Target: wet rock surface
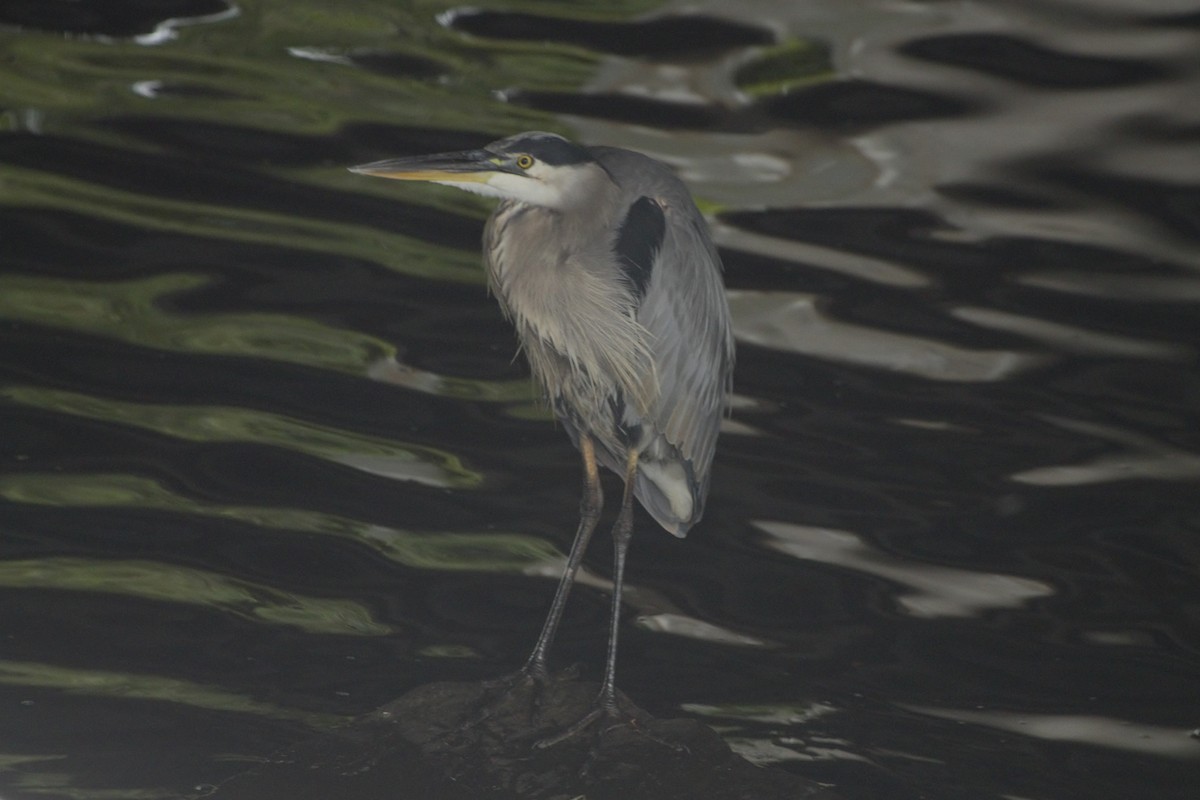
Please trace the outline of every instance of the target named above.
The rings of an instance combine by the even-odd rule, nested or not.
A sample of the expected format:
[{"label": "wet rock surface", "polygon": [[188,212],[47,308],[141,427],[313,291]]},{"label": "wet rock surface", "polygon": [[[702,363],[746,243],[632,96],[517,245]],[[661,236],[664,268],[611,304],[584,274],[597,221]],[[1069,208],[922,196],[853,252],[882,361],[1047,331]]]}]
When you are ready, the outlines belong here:
[{"label": "wet rock surface", "polygon": [[492,694],[479,683],[437,683],[423,686],[336,731],[310,739],[222,786],[216,795],[226,800],[327,797],[350,799],[363,797],[520,798],[531,800],[569,800],[575,798],[762,800],[806,798],[832,800],[838,797],[814,783],[779,769],[757,767],[734,753],[712,729],[692,719],[657,719],[622,697],[622,707],[630,722],[614,724],[603,719],[573,736],[543,748],[538,743],[565,730],[591,710],[598,686],[559,674],[539,693],[525,683],[504,694]]}]

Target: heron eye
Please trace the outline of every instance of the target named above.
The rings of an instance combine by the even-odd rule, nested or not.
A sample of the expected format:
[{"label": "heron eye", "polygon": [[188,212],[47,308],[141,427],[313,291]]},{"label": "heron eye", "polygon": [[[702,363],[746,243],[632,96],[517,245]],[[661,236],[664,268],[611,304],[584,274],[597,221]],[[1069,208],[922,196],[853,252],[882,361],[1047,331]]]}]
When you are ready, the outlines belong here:
[{"label": "heron eye", "polygon": [[522,169],[528,169],[534,165],[534,159],[530,155],[522,154],[517,157],[515,162],[518,167]]}]

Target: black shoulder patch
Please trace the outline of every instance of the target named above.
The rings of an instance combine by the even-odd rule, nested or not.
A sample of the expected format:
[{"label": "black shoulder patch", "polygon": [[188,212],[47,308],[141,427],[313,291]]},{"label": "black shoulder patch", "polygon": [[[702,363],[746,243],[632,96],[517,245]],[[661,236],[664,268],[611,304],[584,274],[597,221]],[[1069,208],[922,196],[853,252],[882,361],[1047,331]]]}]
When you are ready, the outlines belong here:
[{"label": "black shoulder patch", "polygon": [[624,275],[634,292],[635,300],[640,302],[648,289],[655,259],[661,247],[665,232],[665,217],[662,207],[650,197],[643,196],[631,205],[620,227],[614,247],[615,255]]}]

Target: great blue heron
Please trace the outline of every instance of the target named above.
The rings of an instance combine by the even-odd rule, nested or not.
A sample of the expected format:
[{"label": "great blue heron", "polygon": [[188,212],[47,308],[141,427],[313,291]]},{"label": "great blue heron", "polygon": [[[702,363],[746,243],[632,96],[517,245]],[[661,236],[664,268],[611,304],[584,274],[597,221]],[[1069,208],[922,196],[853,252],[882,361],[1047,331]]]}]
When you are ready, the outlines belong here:
[{"label": "great blue heron", "polygon": [[572,584],[603,506],[597,461],[624,479],[622,507],[613,527],[614,551],[613,588],[608,651],[602,687],[595,710],[572,728],[579,729],[601,715],[618,715],[614,681],[624,564],[632,530],[632,500],[635,496],[661,526],[679,538],[701,519],[720,421],[730,397],[734,347],[719,255],[687,188],[663,163],[633,151],[611,147],[584,147],[551,133],[529,132],[502,139],[478,150],[394,159],[353,167],[354,172],[393,179],[431,181],[502,199],[485,226],[483,253],[490,287],[516,330],[531,367],[554,412],[583,457],[584,483],[579,526],[539,640],[519,674],[543,684],[548,677],[546,660]]}]

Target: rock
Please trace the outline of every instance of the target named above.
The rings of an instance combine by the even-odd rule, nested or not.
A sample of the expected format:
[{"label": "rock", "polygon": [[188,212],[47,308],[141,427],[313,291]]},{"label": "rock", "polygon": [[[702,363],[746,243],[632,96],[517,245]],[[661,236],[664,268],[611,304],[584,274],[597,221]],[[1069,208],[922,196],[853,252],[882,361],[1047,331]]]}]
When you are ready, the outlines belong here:
[{"label": "rock", "polygon": [[779,769],[757,767],[736,755],[712,729],[692,719],[658,720],[621,696],[623,725],[601,719],[586,729],[546,748],[534,745],[563,731],[589,712],[600,687],[559,674],[539,693],[523,682],[507,693],[491,693],[478,683],[439,683],[422,686],[341,728],[301,743],[278,758],[224,784],[214,796],[228,800],[270,800],[420,798],[491,800],[606,800],[837,800],[835,795],[814,783]]}]

